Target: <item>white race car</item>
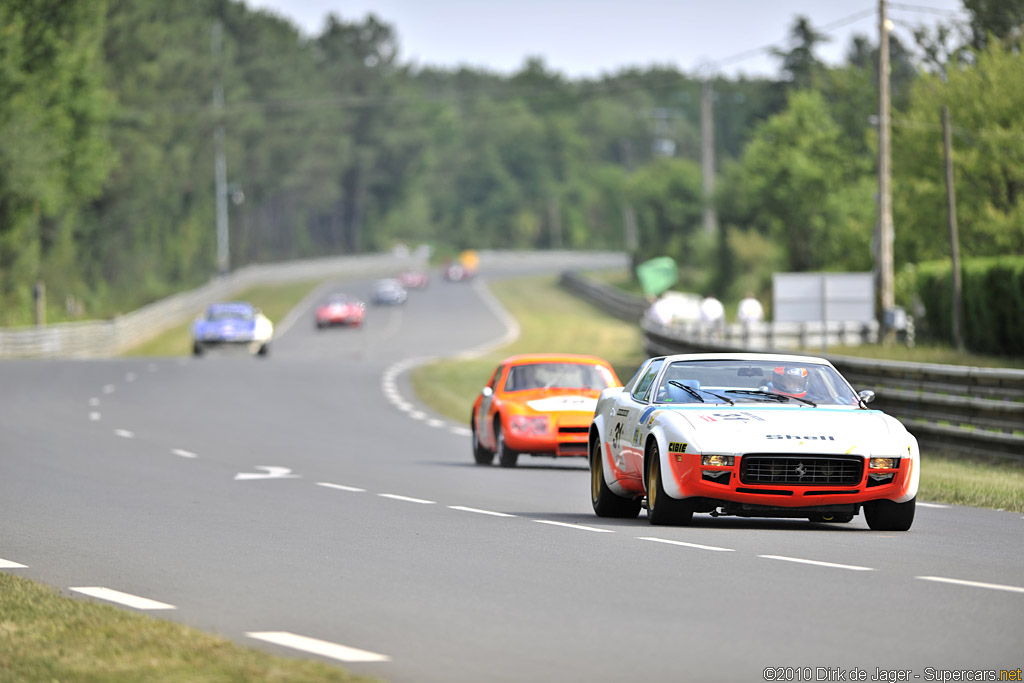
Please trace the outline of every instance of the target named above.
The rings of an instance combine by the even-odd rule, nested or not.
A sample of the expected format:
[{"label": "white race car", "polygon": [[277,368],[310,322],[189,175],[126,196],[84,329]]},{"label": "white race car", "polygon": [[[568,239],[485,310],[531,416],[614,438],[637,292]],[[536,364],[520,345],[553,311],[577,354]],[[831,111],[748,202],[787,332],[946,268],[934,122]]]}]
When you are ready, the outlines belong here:
[{"label": "white race car", "polygon": [[688,524],[694,514],[805,518],[818,522],[850,522],[862,509],[870,529],[904,531],[912,526],[920,474],[918,442],[897,419],[866,406],[875,396],[870,390],[857,393],[827,360],[802,356],[724,353],[675,355],[648,359],[624,387],[604,389],[599,400],[589,434],[592,506],[599,517],[636,517],[645,505],[651,524]]}]

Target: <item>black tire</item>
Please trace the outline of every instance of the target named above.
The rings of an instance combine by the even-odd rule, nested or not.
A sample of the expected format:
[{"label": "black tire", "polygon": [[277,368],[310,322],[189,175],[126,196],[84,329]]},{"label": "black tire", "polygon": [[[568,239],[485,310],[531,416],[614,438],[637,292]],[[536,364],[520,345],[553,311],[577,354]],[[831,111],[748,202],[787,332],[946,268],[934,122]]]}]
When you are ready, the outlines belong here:
[{"label": "black tire", "polygon": [[690,523],[693,513],[693,506],[689,501],[674,499],[667,495],[663,487],[660,469],[660,453],[656,442],[651,445],[648,454],[647,480],[648,502],[648,520],[653,525],[674,525],[683,526]]},{"label": "black tire", "polygon": [[270,341],[260,346],[259,350],[258,350],[256,355],[259,357],[265,358],[269,356],[270,350]]},{"label": "black tire", "polygon": [[198,342],[194,342],[192,352],[193,357],[200,357],[203,355],[204,351],[203,347]]},{"label": "black tire", "polygon": [[816,513],[809,516],[809,521],[817,523],[849,523],[855,515],[847,513]]},{"label": "black tire", "polygon": [[518,457],[518,453],[508,447],[505,441],[501,425],[500,418],[495,420],[494,424],[496,448],[495,452],[500,466],[506,468],[512,468],[516,466]]},{"label": "black tire", "polygon": [[870,529],[881,531],[906,531],[910,529],[914,520],[916,505],[916,497],[902,503],[898,503],[888,500],[879,500],[864,504],[864,511],[866,520]]},{"label": "black tire", "polygon": [[472,447],[474,459],[477,465],[484,465],[489,466],[493,463],[494,457],[494,453],[486,449],[480,444],[477,431],[475,425],[476,421],[471,419],[472,443]]},{"label": "black tire", "polygon": [[603,475],[603,460],[600,439],[595,439],[591,453],[590,461],[591,477],[591,492],[592,504],[595,514],[600,517],[617,518],[636,518],[639,514],[642,502],[640,498],[624,498],[614,493],[608,486]]}]

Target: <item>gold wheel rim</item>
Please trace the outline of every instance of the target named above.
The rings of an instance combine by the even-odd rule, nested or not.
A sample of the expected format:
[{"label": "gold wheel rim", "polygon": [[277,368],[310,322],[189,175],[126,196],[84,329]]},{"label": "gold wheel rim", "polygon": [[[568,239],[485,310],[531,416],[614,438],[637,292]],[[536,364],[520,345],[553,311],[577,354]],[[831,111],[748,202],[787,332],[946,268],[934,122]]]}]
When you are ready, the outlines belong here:
[{"label": "gold wheel rim", "polygon": [[601,458],[600,446],[599,443],[594,446],[593,462],[591,470],[592,488],[592,501],[597,502],[600,491],[600,483],[603,476],[603,464]]},{"label": "gold wheel rim", "polygon": [[658,483],[659,470],[657,461],[658,453],[656,449],[651,452],[651,459],[649,469],[648,496],[648,509],[651,510],[655,508]]}]

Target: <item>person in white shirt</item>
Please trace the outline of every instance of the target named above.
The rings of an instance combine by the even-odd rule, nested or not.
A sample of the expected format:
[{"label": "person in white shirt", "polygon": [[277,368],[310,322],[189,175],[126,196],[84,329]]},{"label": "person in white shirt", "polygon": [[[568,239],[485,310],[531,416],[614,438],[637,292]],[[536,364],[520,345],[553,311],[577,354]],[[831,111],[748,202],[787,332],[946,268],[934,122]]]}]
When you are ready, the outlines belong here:
[{"label": "person in white shirt", "polygon": [[746,325],[761,322],[764,317],[764,311],[760,302],[754,297],[752,293],[747,293],[745,297],[739,303],[737,311],[737,317],[740,322]]}]

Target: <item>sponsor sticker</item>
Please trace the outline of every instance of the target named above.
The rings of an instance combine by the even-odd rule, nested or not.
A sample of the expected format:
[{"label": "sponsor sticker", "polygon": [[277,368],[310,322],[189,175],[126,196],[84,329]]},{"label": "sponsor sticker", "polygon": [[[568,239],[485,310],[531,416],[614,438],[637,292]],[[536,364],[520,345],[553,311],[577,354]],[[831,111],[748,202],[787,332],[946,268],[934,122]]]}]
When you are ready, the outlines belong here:
[{"label": "sponsor sticker", "polygon": [[635,428],[632,440],[632,445],[638,445],[640,440],[640,431],[639,426]]},{"label": "sponsor sticker", "polygon": [[620,417],[628,417],[629,415],[629,409],[620,408],[616,411],[616,415]]},{"label": "sponsor sticker", "polygon": [[670,442],[668,449],[670,453],[685,453],[687,448],[688,444],[684,442]]}]

